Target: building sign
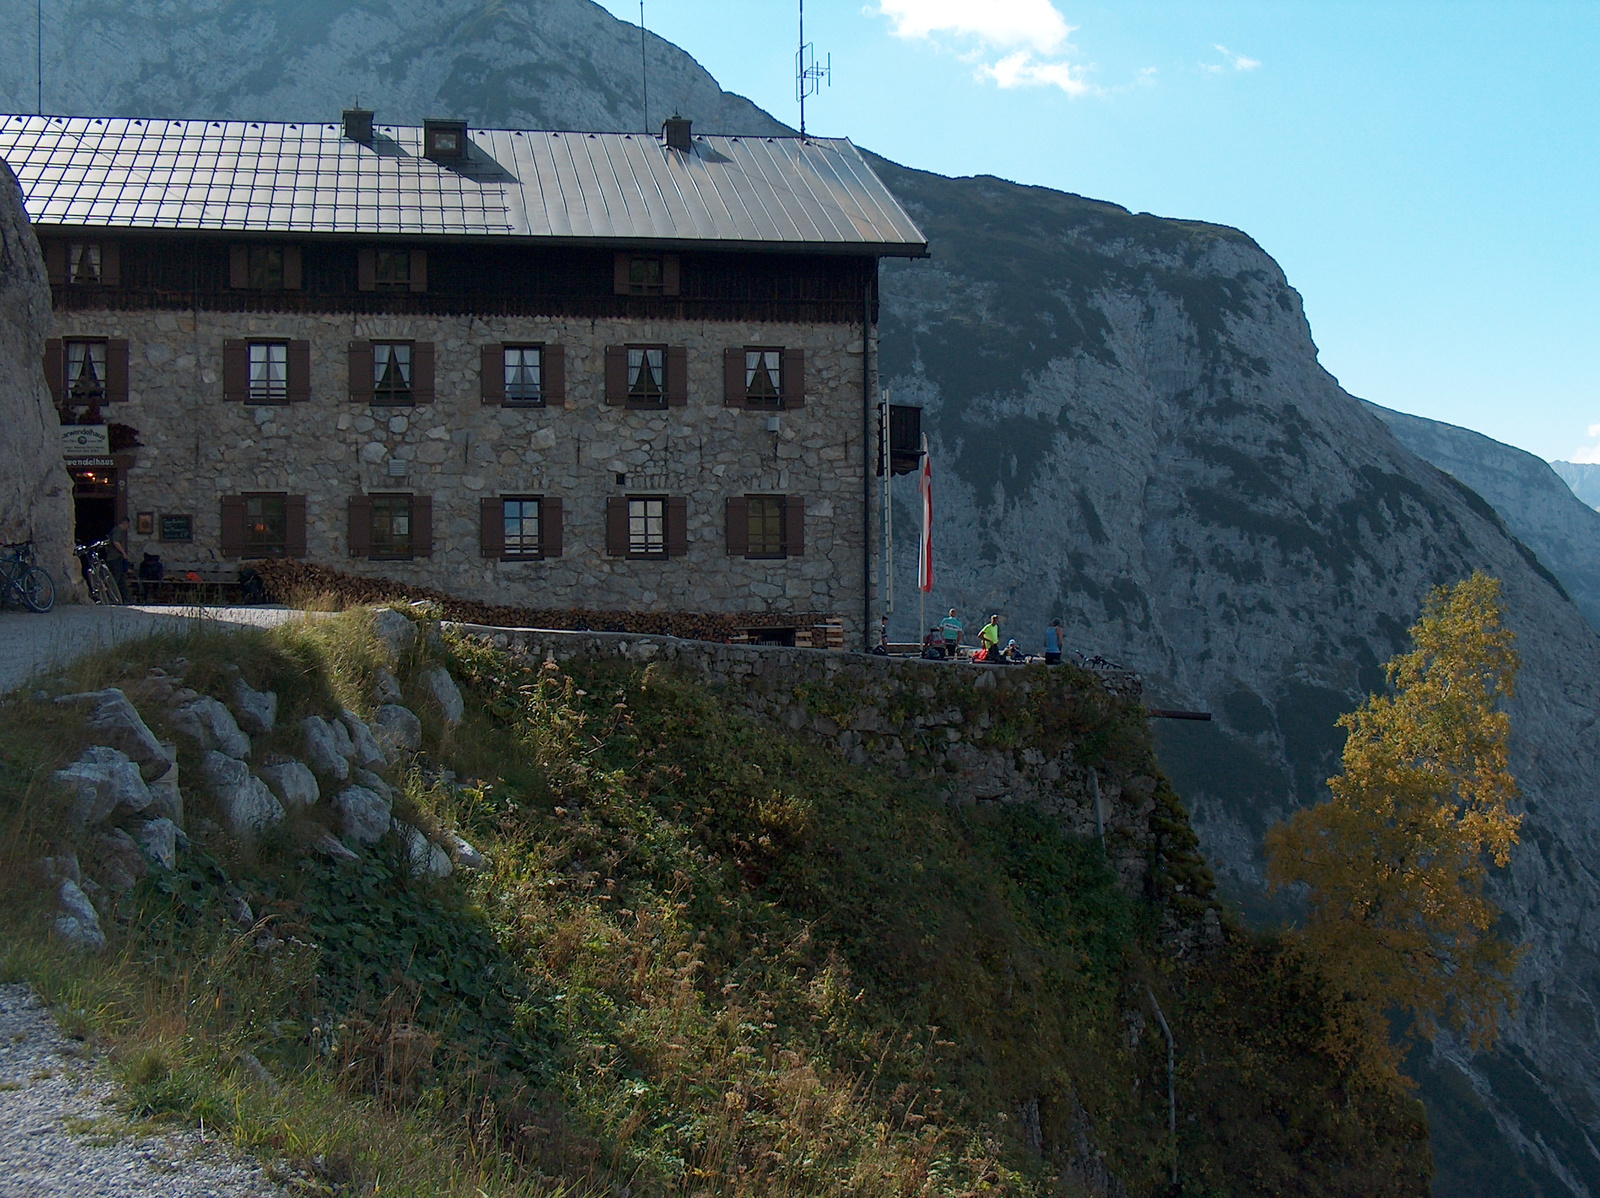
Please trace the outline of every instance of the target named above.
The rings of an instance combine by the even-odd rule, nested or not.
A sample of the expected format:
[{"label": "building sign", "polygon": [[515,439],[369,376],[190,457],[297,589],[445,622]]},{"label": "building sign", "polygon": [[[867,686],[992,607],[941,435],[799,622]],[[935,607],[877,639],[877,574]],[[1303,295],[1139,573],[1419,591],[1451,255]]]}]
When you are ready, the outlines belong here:
[{"label": "building sign", "polygon": [[110,451],[107,424],[92,425],[66,425],[61,427],[62,447],[64,456],[70,458],[91,457],[108,455]]},{"label": "building sign", "polygon": [[164,541],[177,541],[186,542],[192,540],[192,516],[185,514],[162,514],[160,521],[160,539]]}]

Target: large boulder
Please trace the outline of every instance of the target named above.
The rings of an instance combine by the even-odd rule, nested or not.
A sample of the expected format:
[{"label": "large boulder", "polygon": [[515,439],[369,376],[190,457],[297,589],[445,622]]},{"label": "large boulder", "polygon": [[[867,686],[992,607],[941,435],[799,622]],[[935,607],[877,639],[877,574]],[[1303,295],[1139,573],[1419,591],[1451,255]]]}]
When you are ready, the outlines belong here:
[{"label": "large boulder", "polygon": [[400,839],[404,850],[408,872],[414,877],[427,877],[440,878],[448,876],[454,870],[451,858],[438,846],[433,844],[419,829],[396,820],[392,824],[392,829]]},{"label": "large boulder", "polygon": [[103,746],[91,746],[76,760],[53,775],[54,782],[73,792],[70,820],[79,826],[93,826],[103,822],[119,809],[126,813],[144,812],[150,805],[152,795],[136,763],[121,751]]},{"label": "large boulder", "polygon": [[350,786],[340,791],[329,803],[338,818],[341,835],[346,842],[361,845],[369,845],[378,842],[390,829],[392,806],[388,800],[373,790],[359,786]]},{"label": "large boulder", "polygon": [[398,661],[415,646],[417,633],[416,624],[410,619],[394,609],[386,608],[374,612],[374,633],[387,650],[391,661]]},{"label": "large boulder", "polygon": [[286,809],[298,809],[314,805],[320,797],[320,788],[315,775],[307,765],[299,761],[291,760],[262,767],[257,773]]},{"label": "large boulder", "polygon": [[343,709],[341,713],[341,721],[349,734],[352,751],[351,755],[363,766],[386,762],[386,754],[377,742],[371,729],[358,714],[348,709]]},{"label": "large boulder", "polygon": [[135,827],[133,837],[151,863],[167,870],[174,868],[179,840],[179,831],[171,819],[160,818],[145,821]]},{"label": "large boulder", "polygon": [[448,671],[441,666],[423,672],[419,678],[426,691],[438,705],[447,724],[453,727],[461,722],[464,712],[464,700],[459,688]]},{"label": "large boulder", "polygon": [[232,836],[245,840],[252,840],[285,818],[285,808],[260,779],[251,774],[244,762],[215,750],[207,750],[202,757],[202,773],[211,790],[222,825]]},{"label": "large boulder", "polygon": [[113,892],[123,892],[130,889],[149,873],[148,863],[141,847],[125,830],[119,828],[95,837],[93,851],[98,860],[96,871],[101,882]]},{"label": "large boulder", "polygon": [[341,781],[349,777],[350,739],[343,726],[316,716],[307,716],[301,723],[306,762],[315,771]]},{"label": "large boulder", "polygon": [[14,174],[0,161],[0,426],[6,430],[0,441],[0,542],[34,541],[36,560],[55,580],[58,599],[67,601],[77,596],[72,482],[63,465],[59,421],[43,374],[44,342],[53,330],[52,301],[43,255],[28,221]]},{"label": "large boulder", "polygon": [[415,753],[422,748],[422,726],[419,718],[407,708],[396,704],[385,704],[378,708],[375,718],[377,738],[380,744],[397,752]]},{"label": "large boulder", "polygon": [[54,921],[53,929],[56,935],[71,945],[93,951],[104,949],[106,943],[96,910],[79,884],[71,879],[61,879],[58,890],[58,913]]},{"label": "large boulder", "polygon": [[255,690],[240,676],[234,680],[232,691],[232,710],[239,727],[251,735],[264,735],[272,731],[275,724],[278,702],[276,693],[269,691],[264,692]]},{"label": "large boulder", "polygon": [[76,693],[58,697],[55,702],[66,705],[93,705],[85,725],[96,734],[94,738],[102,744],[121,751],[137,764],[145,780],[150,781],[165,775],[175,762],[175,753],[156,738],[122,689],[111,687],[101,691]]},{"label": "large boulder", "polygon": [[202,696],[174,709],[170,717],[175,727],[198,742],[203,749],[213,749],[240,760],[249,756],[251,745],[249,737],[241,730],[232,713],[222,703],[208,696]]}]

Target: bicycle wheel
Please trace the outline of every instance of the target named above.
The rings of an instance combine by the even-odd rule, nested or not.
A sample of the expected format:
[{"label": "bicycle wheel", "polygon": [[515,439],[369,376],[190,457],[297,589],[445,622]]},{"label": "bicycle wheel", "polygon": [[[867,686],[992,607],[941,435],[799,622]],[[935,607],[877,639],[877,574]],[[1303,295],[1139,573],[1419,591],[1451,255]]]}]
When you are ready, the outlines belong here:
[{"label": "bicycle wheel", "polygon": [[92,571],[93,577],[92,589],[97,604],[108,605],[122,605],[124,601],[118,588],[114,577],[104,563],[97,563]]},{"label": "bicycle wheel", "polygon": [[56,595],[54,582],[50,575],[41,568],[34,566],[27,566],[20,580],[20,588],[23,600],[27,607],[37,613],[48,612],[53,607]]}]

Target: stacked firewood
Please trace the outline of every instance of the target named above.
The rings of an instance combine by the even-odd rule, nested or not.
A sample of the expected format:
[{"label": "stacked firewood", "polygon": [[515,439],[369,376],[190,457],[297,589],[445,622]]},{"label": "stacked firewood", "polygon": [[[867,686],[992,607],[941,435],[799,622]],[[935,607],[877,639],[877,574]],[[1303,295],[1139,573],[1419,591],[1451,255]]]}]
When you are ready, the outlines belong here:
[{"label": "stacked firewood", "polygon": [[583,608],[541,609],[488,604],[454,597],[438,591],[381,578],[357,576],[292,559],[268,559],[251,563],[274,601],[294,606],[353,606],[399,601],[436,603],[443,619],[492,626],[653,634],[722,642],[739,642],[749,639],[749,630],[765,628],[792,628],[817,647],[842,648],[842,629],[837,616],[821,613],[762,612],[721,613],[609,611]]}]

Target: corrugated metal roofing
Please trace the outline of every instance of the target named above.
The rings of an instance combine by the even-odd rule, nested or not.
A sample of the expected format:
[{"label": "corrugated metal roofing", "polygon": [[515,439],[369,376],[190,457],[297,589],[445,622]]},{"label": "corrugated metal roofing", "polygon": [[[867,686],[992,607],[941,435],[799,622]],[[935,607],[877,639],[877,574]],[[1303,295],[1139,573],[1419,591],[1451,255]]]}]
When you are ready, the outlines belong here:
[{"label": "corrugated metal roofing", "polygon": [[926,253],[926,238],[847,139],[696,136],[693,152],[676,151],[650,135],[472,129],[470,157],[447,165],[423,157],[422,128],[379,126],[371,146],[347,140],[340,125],[0,116],[0,153],[21,181],[28,215],[38,225],[276,233],[484,236],[594,243],[689,245],[902,255]]}]

